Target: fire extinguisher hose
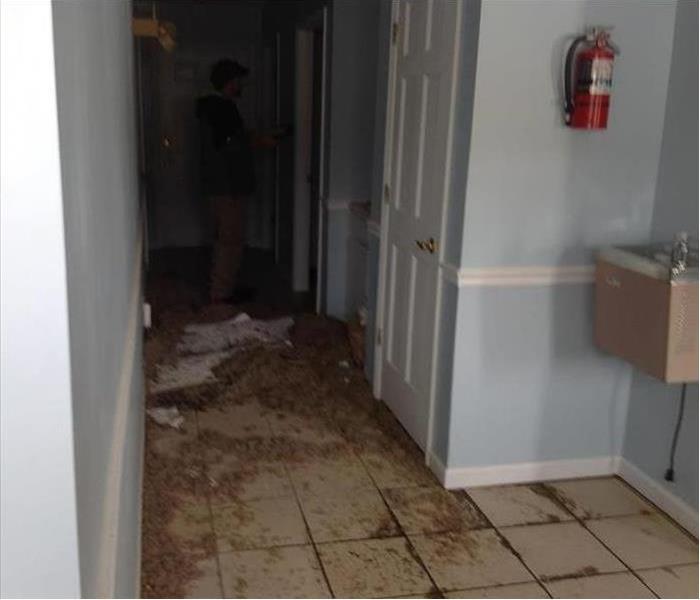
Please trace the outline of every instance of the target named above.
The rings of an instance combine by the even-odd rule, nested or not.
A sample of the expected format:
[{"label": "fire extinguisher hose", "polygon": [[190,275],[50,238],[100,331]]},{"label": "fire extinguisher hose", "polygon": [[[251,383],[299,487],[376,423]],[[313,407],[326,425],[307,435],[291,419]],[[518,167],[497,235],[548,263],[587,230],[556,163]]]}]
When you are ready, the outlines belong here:
[{"label": "fire extinguisher hose", "polygon": [[567,52],[565,61],[564,82],[565,108],[565,120],[568,125],[569,123],[574,109],[572,73],[574,60],[578,46],[583,42],[587,40],[587,36],[583,35],[575,38],[572,42]]}]

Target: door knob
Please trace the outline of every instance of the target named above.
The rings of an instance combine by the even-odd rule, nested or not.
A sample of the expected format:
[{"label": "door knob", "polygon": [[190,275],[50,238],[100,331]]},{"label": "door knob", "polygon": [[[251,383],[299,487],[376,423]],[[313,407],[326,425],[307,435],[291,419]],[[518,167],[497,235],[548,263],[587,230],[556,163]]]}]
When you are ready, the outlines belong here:
[{"label": "door knob", "polygon": [[420,250],[426,251],[433,255],[437,249],[437,243],[432,237],[426,240],[416,240],[416,244]]}]

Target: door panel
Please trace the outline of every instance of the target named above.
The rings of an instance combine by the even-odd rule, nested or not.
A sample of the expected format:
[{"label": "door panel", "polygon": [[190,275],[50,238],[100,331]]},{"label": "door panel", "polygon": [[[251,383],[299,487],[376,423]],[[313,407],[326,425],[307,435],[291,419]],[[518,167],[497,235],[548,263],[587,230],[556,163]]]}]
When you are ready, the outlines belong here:
[{"label": "door panel", "polygon": [[[460,3],[429,0],[399,0],[393,117],[390,166],[386,175],[390,188],[390,200],[386,216],[388,220],[385,317],[385,338],[382,373],[382,397],[416,441],[425,449],[431,401],[434,339],[436,323],[441,227],[446,188],[449,129],[451,120],[454,79],[453,70]],[[416,243],[433,239],[437,247],[432,252]]]}]

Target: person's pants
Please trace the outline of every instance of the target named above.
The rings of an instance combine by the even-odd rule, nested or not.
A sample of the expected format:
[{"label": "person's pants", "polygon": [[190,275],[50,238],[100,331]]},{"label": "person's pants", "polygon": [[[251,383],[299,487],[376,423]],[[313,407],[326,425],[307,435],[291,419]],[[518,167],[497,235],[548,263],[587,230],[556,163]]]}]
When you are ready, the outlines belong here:
[{"label": "person's pants", "polygon": [[230,298],[233,292],[242,256],[244,245],[244,216],[245,198],[240,196],[211,196],[209,200],[212,219],[214,226],[214,240],[210,281],[210,298],[212,302],[222,301]]}]

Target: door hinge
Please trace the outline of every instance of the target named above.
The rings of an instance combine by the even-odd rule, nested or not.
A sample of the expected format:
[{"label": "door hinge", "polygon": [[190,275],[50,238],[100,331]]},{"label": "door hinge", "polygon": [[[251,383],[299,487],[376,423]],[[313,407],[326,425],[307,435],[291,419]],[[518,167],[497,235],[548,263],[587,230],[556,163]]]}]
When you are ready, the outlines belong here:
[{"label": "door hinge", "polygon": [[377,330],[377,334],[376,341],[377,345],[381,345],[382,343],[382,330],[380,329]]},{"label": "door hinge", "polygon": [[388,203],[390,202],[391,193],[390,188],[388,184],[385,184],[383,193],[385,202]]},{"label": "door hinge", "polygon": [[392,44],[394,45],[396,44],[398,39],[399,25],[398,23],[393,23],[392,26]]}]

